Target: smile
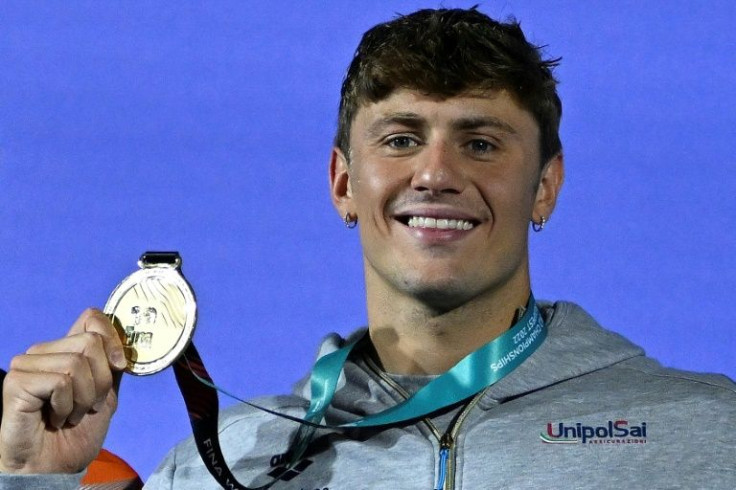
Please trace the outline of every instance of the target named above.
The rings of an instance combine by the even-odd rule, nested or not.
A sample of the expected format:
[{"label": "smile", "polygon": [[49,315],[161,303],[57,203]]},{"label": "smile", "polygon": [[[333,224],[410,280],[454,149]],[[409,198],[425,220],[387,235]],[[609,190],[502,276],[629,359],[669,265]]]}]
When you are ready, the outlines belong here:
[{"label": "smile", "polygon": [[471,221],[460,219],[438,219],[430,217],[413,216],[408,219],[407,224],[410,228],[442,229],[455,230],[461,230],[466,231],[471,229],[475,226]]}]

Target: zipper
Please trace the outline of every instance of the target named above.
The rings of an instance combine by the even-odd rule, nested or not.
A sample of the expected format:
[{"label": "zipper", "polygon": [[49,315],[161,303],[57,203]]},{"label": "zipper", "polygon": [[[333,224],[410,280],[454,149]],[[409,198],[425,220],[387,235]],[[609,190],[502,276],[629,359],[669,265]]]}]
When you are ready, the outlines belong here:
[{"label": "zipper", "polygon": [[448,462],[454,446],[454,439],[450,433],[445,433],[441,438],[440,445],[437,482],[435,486],[435,490],[444,490],[447,479]]},{"label": "zipper", "polygon": [[[484,389],[473,397],[471,400],[463,409],[455,422],[440,439],[440,465],[444,464],[444,469],[440,466],[439,473],[444,476],[443,486],[439,486],[440,481],[437,488],[440,490],[453,490],[455,487],[455,478],[456,458],[455,443],[460,430],[468,415],[477,404],[486,390]],[[443,450],[446,452],[443,461]]]},{"label": "zipper", "polygon": [[[422,421],[438,441],[440,445],[437,483],[434,488],[438,490],[454,490],[455,484],[455,463],[456,459],[455,442],[461,427],[470,412],[479,401],[486,390],[484,389],[475,395],[468,404],[464,407],[454,423],[448,429],[444,434],[440,434],[439,428],[426,416]],[[373,372],[377,376],[405,399],[409,397],[409,393],[380,369],[370,356],[363,354],[363,359],[366,364]]]}]

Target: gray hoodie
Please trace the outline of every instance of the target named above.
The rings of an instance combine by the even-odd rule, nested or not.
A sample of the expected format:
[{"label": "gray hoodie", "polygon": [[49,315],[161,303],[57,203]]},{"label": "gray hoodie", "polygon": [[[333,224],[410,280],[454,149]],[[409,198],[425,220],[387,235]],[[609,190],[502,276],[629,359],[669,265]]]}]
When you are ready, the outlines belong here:
[{"label": "gray hoodie", "polygon": [[[548,326],[548,335],[541,347],[512,373],[474,397],[422,420],[374,429],[361,429],[342,434],[320,429],[301,462],[287,471],[281,457],[299,425],[239,404],[221,413],[220,438],[226,458],[240,482],[251,487],[264,484],[276,477],[280,480],[271,488],[293,490],[434,489],[444,468],[446,489],[528,488],[601,489],[625,488],[670,489],[736,489],[736,385],[725,376],[699,374],[664,368],[620,335],[604,330],[576,304],[561,302],[539,304]],[[327,424],[338,424],[387,409],[406,397],[405,389],[393,378],[380,371],[367,356],[358,354],[349,359],[326,417]],[[152,489],[202,490],[220,488],[203,465],[191,438],[173,449],[145,487]],[[290,396],[272,397],[256,401],[265,407],[302,417],[308,405],[309,385],[305,378]],[[335,334],[324,339],[319,355],[341,348],[345,341]],[[32,477],[25,480],[26,486],[11,486],[9,478],[0,478],[0,488],[61,488],[63,477],[57,475],[56,486],[31,487]],[[446,459],[440,457],[441,446],[448,449]],[[49,476],[34,482],[50,484]]]}]

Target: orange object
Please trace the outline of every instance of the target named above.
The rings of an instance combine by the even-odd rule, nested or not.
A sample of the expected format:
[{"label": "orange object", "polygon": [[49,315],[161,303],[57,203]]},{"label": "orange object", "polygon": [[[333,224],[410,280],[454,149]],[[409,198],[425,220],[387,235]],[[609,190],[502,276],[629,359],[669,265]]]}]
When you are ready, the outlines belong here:
[{"label": "orange object", "polygon": [[138,490],[143,487],[143,483],[137,473],[122,459],[109,451],[102,449],[95,460],[89,466],[86,473],[81,482],[80,490]]}]

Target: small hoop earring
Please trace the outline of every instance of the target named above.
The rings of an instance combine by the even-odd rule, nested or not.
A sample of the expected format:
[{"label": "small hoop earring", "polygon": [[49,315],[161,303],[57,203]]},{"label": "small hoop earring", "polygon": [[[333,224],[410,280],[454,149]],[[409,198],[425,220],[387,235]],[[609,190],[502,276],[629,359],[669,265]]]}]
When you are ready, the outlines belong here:
[{"label": "small hoop earring", "polygon": [[344,217],[344,221],[345,225],[348,229],[352,229],[356,227],[358,222],[358,218],[354,215],[349,212],[347,212]]},{"label": "small hoop earring", "polygon": [[545,225],[548,220],[545,216],[540,216],[540,218],[539,222],[532,220],[532,228],[534,232],[541,232],[544,228]]}]

